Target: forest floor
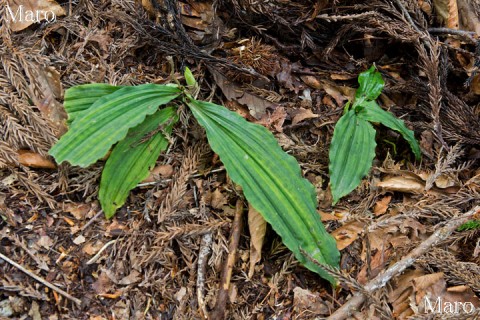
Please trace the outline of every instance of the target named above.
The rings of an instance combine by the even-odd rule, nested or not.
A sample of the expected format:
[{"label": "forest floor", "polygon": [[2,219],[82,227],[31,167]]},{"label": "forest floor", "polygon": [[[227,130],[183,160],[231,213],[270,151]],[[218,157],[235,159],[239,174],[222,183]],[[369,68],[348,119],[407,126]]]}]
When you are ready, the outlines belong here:
[{"label": "forest floor", "polygon": [[[207,1],[141,0],[61,0],[0,0],[0,216],[0,318],[35,319],[375,319],[475,319],[480,317],[480,222],[480,164],[480,5],[478,1],[382,0],[367,1],[283,0],[264,1],[230,0]],[[336,288],[299,264],[269,225],[262,233],[251,228],[250,212],[236,212],[236,205],[242,198],[216,155],[210,150],[203,130],[187,116],[174,131],[170,148],[158,158],[154,176],[132,191],[126,203],[110,221],[103,217],[97,196],[103,162],[84,168],[54,162],[47,152],[67,129],[63,100],[64,90],[79,84],[99,82],[120,85],[182,81],[184,67],[189,66],[200,85],[200,97],[226,106],[250,121],[266,126],[275,136],[283,149],[297,159],[306,178],[316,186],[319,217],[336,240],[341,254],[340,271],[334,273],[340,284]],[[373,167],[360,186],[333,206],[329,186],[328,153],[333,131],[346,103],[354,98],[358,75],[374,65],[386,81],[379,103],[409,126],[421,144],[422,158],[416,161],[408,145],[397,133],[377,125],[377,147]],[[12,14],[21,4],[27,10],[51,11],[57,18],[38,22],[12,21]],[[226,263],[234,234],[239,238],[233,268]],[[232,272],[228,290],[222,290],[222,273]],[[217,303],[227,295],[228,304]]]}]

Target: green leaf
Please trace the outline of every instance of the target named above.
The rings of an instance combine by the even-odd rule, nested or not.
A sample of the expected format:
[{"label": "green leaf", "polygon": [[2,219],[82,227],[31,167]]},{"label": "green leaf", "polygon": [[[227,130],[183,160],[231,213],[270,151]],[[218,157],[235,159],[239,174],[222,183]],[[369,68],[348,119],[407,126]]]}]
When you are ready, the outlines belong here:
[{"label": "green leaf", "polygon": [[376,145],[375,138],[375,131],[371,124],[357,116],[354,110],[350,110],[340,118],[335,127],[329,153],[329,163],[330,182],[333,199],[333,204],[336,204],[340,198],[346,195],[356,188],[360,183],[362,178],[367,174],[371,167],[375,154],[375,149]]},{"label": "green leaf", "polygon": [[184,74],[186,82],[188,86],[195,87],[197,83],[193,74],[189,68],[187,67],[185,67],[185,71]]},{"label": "green leaf", "polygon": [[76,118],[81,116],[81,113],[91,107],[93,103],[102,97],[110,94],[123,87],[120,86],[113,86],[108,84],[100,83],[96,83],[92,84],[87,84],[75,86],[70,88],[66,90],[65,94],[64,105],[65,109],[69,116],[68,121],[69,124],[75,120]]},{"label": "green leaf", "polygon": [[174,108],[169,107],[160,110],[152,115],[146,117],[144,121],[134,128],[130,129],[126,138],[121,141],[114,147],[112,152],[104,167],[101,179],[99,193],[99,199],[106,218],[110,218],[114,215],[116,210],[124,204],[130,191],[140,182],[149,176],[149,171],[155,164],[160,152],[165,150],[168,145],[168,141],[161,131],[155,133],[155,131],[164,126],[163,130],[168,136],[171,132],[173,126],[178,119]]},{"label": "green leaf", "polygon": [[374,100],[380,95],[384,87],[384,82],[382,77],[373,65],[370,69],[360,74],[358,78],[358,81],[360,85],[356,92],[355,96],[355,100],[353,104],[353,109],[357,109],[357,106],[361,106],[365,101],[369,101]]},{"label": "green leaf", "polygon": [[364,104],[364,108],[358,112],[358,117],[362,119],[383,124],[385,126],[400,133],[403,137],[409,144],[417,159],[419,160],[421,157],[421,151],[418,143],[414,136],[414,132],[406,127],[404,121],[397,118],[392,114],[384,110],[383,110],[376,102],[372,101]]},{"label": "green leaf", "polygon": [[76,118],[69,130],[50,150],[50,155],[54,156],[57,162],[69,161],[73,165],[85,167],[93,163],[106,155],[111,146],[124,138],[129,129],[143,122],[146,116],[155,113],[160,105],[166,104],[178,96],[181,92],[178,87],[153,84],[147,84],[131,87],[125,87],[118,90],[97,100],[93,105],[82,113],[81,117]]},{"label": "green leaf", "polygon": [[282,238],[284,243],[295,255],[297,259],[309,269],[316,272],[329,281],[335,284],[335,279],[322,269],[307,259],[299,250],[300,247],[319,262],[335,267],[339,266],[339,255],[334,238],[327,233],[316,210],[317,202],[314,187],[305,179],[301,175],[301,170],[295,158],[285,153],[280,147],[272,134],[265,128],[259,125],[248,122],[237,114],[223,107],[211,103],[192,100],[188,104],[198,122],[205,128],[208,140],[212,148],[219,156],[232,180],[241,186],[248,201],[257,210]]}]

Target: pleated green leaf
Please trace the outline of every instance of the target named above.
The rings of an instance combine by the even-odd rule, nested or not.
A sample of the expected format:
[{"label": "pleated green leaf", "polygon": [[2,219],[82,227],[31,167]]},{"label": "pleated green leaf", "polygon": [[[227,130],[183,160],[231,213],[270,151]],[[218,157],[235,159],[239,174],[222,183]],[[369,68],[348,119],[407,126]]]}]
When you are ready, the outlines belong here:
[{"label": "pleated green leaf", "polygon": [[384,81],[380,73],[372,66],[368,71],[363,72],[359,75],[358,80],[360,86],[356,91],[355,100],[352,106],[355,110],[357,106],[361,106],[364,101],[371,101],[376,99],[381,93],[384,87]]},{"label": "pleated green leaf", "polygon": [[110,218],[114,215],[116,210],[124,204],[130,191],[140,182],[148,177],[149,171],[155,164],[160,152],[164,151],[168,145],[168,141],[164,134],[170,135],[173,126],[176,122],[178,118],[173,107],[170,107],[160,110],[152,115],[146,117],[144,121],[134,128],[130,129],[125,139],[119,142],[113,149],[106,163],[102,173],[99,192],[99,198],[101,205],[106,217]]},{"label": "pleated green leaf", "polygon": [[68,114],[68,122],[69,124],[74,121],[78,117],[80,117],[82,112],[88,109],[99,99],[114,92],[123,87],[119,86],[113,86],[108,84],[102,83],[96,83],[92,84],[88,84],[80,85],[67,89],[65,93],[64,106],[65,109]]},{"label": "pleated green leaf", "polygon": [[327,233],[316,210],[317,203],[314,187],[305,179],[301,175],[301,170],[295,158],[285,153],[270,132],[262,126],[248,122],[237,114],[223,107],[211,103],[192,100],[188,104],[198,122],[205,128],[208,140],[212,148],[219,156],[232,180],[243,188],[244,195],[253,207],[257,210],[282,238],[283,242],[295,255],[298,260],[309,269],[316,272],[334,284],[335,280],[321,268],[308,260],[299,249],[300,247],[319,262],[335,267],[339,266],[339,255],[334,238]]},{"label": "pleated green leaf", "polygon": [[166,104],[178,96],[181,92],[178,87],[153,84],[147,84],[131,87],[124,87],[95,101],[91,107],[84,111],[71,125],[68,132],[53,146],[49,153],[60,163],[67,160],[73,165],[85,167],[104,157],[112,145],[125,138],[129,129],[141,123],[147,115],[155,113],[159,106]]},{"label": "pleated green leaf", "polygon": [[336,204],[340,198],[346,195],[356,188],[360,183],[362,178],[367,174],[371,167],[375,154],[375,149],[376,145],[375,138],[375,131],[371,124],[367,121],[358,117],[354,110],[350,110],[340,118],[335,127],[329,153],[329,161],[330,185],[333,198],[333,204]]},{"label": "pleated green leaf", "polygon": [[414,132],[406,127],[404,121],[397,118],[392,114],[382,109],[375,101],[370,101],[372,102],[364,103],[364,107],[358,113],[358,117],[362,119],[383,124],[385,126],[400,133],[404,139],[408,142],[417,159],[421,159],[421,151],[418,142],[414,136]]}]

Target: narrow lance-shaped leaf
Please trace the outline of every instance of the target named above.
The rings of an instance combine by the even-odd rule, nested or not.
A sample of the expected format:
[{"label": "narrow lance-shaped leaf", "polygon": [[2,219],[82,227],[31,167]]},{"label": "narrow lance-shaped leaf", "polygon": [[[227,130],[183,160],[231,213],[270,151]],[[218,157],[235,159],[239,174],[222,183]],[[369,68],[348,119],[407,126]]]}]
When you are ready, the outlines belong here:
[{"label": "narrow lance-shaped leaf", "polygon": [[340,118],[335,127],[329,154],[329,162],[330,183],[333,199],[333,204],[336,204],[340,198],[346,195],[356,188],[360,183],[361,179],[366,175],[371,167],[375,154],[375,131],[371,124],[357,116],[354,110],[350,110]]},{"label": "narrow lance-shaped leaf", "polygon": [[108,84],[102,83],[95,83],[93,84],[87,84],[75,86],[67,89],[65,93],[64,106],[65,109],[68,114],[68,122],[69,124],[75,120],[76,118],[81,117],[82,112],[90,108],[96,101],[104,96],[108,95],[122,88],[121,86],[113,86]]},{"label": "narrow lance-shaped leaf", "polygon": [[316,210],[316,196],[314,188],[308,181],[301,176],[301,170],[296,160],[282,150],[271,133],[262,126],[248,122],[237,114],[223,107],[211,103],[192,100],[188,104],[198,122],[205,128],[208,140],[212,148],[220,157],[233,181],[241,186],[246,197],[250,204],[257,210],[282,238],[283,242],[295,255],[297,259],[309,269],[316,272],[333,283],[336,281],[321,268],[310,261],[300,252],[300,247],[315,259],[324,264],[337,267],[339,263],[339,255],[334,238],[327,233]]},{"label": "narrow lance-shaped leaf", "polygon": [[168,145],[168,141],[164,134],[169,135],[178,118],[173,107],[169,107],[158,111],[152,115],[146,117],[145,121],[134,128],[130,129],[126,138],[118,143],[113,149],[111,154],[105,165],[101,179],[99,193],[99,199],[103,210],[107,218],[112,217],[117,209],[125,203],[129,193],[136,185],[147,177],[150,169],[154,166],[160,152],[165,150]]},{"label": "narrow lance-shaped leaf", "polygon": [[122,88],[97,100],[92,106],[82,113],[81,117],[75,119],[68,131],[49,152],[59,162],[68,161],[73,165],[86,167],[106,155],[111,146],[124,138],[129,129],[141,123],[147,115],[155,113],[159,106],[169,102],[180,94],[179,87],[153,84],[146,84],[138,86]]},{"label": "narrow lance-shaped leaf", "polygon": [[377,122],[382,124],[387,127],[400,133],[404,139],[408,142],[417,159],[421,159],[421,151],[418,143],[414,135],[414,132],[406,127],[404,121],[397,118],[392,114],[382,109],[376,102],[372,101],[363,105],[366,106],[357,113],[359,118],[373,122]]}]

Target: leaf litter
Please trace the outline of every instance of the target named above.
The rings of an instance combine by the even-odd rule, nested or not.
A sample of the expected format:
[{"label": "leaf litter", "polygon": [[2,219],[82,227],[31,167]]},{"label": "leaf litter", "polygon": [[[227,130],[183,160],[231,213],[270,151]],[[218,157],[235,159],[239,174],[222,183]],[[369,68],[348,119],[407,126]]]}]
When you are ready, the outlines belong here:
[{"label": "leaf litter", "polygon": [[[136,188],[113,221],[104,221],[96,202],[101,165],[84,169],[64,164],[56,166],[46,153],[65,128],[65,114],[62,108],[63,90],[80,83],[101,82],[120,85],[167,82],[187,64],[200,80],[202,97],[210,97],[274,132],[284,149],[299,160],[304,174],[316,185],[321,217],[342,250],[341,271],[332,272],[341,284],[336,291],[297,263],[268,226],[255,219],[242,232],[238,246],[239,257],[234,265],[225,317],[231,319],[311,319],[332,315],[361,319],[414,317],[425,320],[425,297],[440,298],[445,302],[471,303],[478,308],[479,287],[478,230],[455,231],[413,262],[403,274],[394,274],[388,285],[373,292],[369,303],[350,314],[342,314],[341,306],[349,302],[351,293],[361,292],[368,283],[423,243],[438,228],[480,204],[479,151],[479,6],[473,1],[377,1],[361,4],[350,1],[294,1],[254,2],[235,0],[213,1],[143,1],[71,2],[59,1],[4,1],[0,7],[0,133],[0,229],[1,253],[83,301],[80,307],[44,287],[11,265],[0,259],[0,310],[11,317],[97,319],[112,317],[120,319],[134,318],[197,319],[207,315],[215,308],[239,191],[232,184],[218,160],[205,143],[204,131],[190,125],[187,114],[180,117],[185,126],[173,133],[173,146],[158,158],[156,169],[145,183]],[[332,208],[328,180],[328,149],[336,122],[357,88],[356,77],[375,63],[387,83],[380,100],[381,106],[403,119],[421,141],[423,160],[416,163],[399,135],[380,128],[376,138],[378,146],[374,167],[361,185]],[[55,23],[6,24],[6,5],[25,5],[25,10],[51,10],[58,16]],[[198,257],[205,243],[200,240],[209,233],[212,237],[203,273],[204,298],[197,296]]]}]

